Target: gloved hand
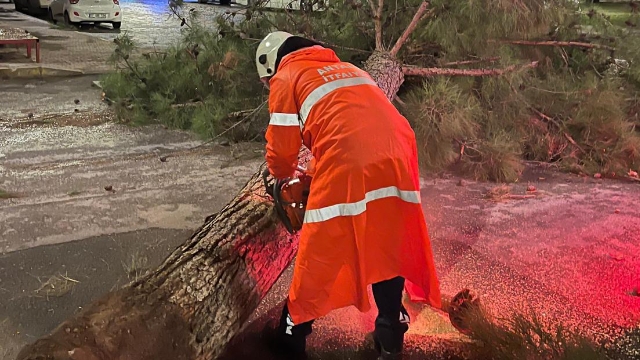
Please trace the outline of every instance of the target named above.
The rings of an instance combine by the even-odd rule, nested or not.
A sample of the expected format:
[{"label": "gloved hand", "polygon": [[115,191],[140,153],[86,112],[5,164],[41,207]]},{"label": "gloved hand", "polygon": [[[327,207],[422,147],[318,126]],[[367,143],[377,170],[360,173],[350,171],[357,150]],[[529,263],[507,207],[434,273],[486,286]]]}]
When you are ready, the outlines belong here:
[{"label": "gloved hand", "polygon": [[306,165],[306,167],[302,172],[308,176],[312,178],[315,173],[316,162],[315,157],[312,157]]}]

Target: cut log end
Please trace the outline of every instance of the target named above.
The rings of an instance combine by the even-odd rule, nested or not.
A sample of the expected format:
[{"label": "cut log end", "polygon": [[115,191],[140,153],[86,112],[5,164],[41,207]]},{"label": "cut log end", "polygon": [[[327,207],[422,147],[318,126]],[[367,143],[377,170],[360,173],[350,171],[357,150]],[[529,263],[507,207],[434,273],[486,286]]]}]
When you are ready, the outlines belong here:
[{"label": "cut log end", "polygon": [[383,91],[389,100],[394,98],[404,81],[404,73],[401,65],[394,56],[387,52],[376,51],[363,63],[363,69],[369,73],[373,79]]}]

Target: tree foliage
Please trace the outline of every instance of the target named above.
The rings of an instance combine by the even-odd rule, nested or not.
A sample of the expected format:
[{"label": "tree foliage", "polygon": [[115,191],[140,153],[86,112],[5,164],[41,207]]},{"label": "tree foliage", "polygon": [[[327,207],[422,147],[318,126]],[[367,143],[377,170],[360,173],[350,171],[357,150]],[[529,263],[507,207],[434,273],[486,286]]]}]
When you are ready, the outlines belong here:
[{"label": "tree foliage", "polygon": [[[516,181],[523,167],[522,160],[556,162],[566,169],[582,173],[625,174],[631,169],[637,169],[640,158],[640,139],[637,96],[640,79],[640,36],[631,25],[622,27],[607,13],[567,0],[432,0],[415,31],[396,55],[409,75],[398,93],[398,107],[412,124],[419,140],[421,163],[429,170],[443,170],[457,164],[475,178],[499,181]],[[171,2],[171,8],[175,15],[183,18],[184,34],[181,42],[162,52],[153,52],[140,59],[131,60],[131,42],[124,37],[113,59],[119,70],[105,78],[106,95],[114,101],[122,119],[143,123],[153,121],[184,129],[191,129],[207,137],[214,136],[230,125],[227,113],[254,108],[266,100],[267,94],[255,75],[254,52],[258,42],[268,32],[276,29],[302,35],[322,42],[335,50],[342,59],[360,66],[376,49],[375,0],[313,0],[301,11],[287,10],[269,11],[263,1],[242,9],[222,13],[216,18],[215,31],[200,26],[196,11],[183,12],[180,2]],[[389,50],[403,33],[422,1],[418,0],[386,0],[383,4],[380,20],[382,50]],[[255,139],[266,125],[266,114],[263,110],[249,126],[234,134],[236,140]],[[636,8],[628,6],[629,24],[640,24]],[[486,76],[468,76],[480,69],[497,70]]]}]

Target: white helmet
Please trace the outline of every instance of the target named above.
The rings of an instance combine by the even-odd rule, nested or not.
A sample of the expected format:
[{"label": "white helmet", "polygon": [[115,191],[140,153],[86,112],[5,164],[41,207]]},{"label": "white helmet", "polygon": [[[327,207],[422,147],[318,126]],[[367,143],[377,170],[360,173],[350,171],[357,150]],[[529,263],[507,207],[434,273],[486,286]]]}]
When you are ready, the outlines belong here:
[{"label": "white helmet", "polygon": [[256,54],[256,64],[258,73],[261,78],[272,76],[276,71],[275,66],[277,59],[278,50],[287,39],[293,36],[292,34],[281,31],[276,31],[267,35],[261,42],[258,47]]}]

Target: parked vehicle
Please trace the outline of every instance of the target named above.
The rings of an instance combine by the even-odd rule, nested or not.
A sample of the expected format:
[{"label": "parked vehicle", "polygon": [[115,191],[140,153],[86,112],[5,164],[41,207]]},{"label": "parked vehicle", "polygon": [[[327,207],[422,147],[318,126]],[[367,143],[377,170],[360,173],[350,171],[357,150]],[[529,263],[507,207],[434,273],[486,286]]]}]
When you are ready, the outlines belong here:
[{"label": "parked vehicle", "polygon": [[14,0],[14,5],[16,10],[25,12],[36,15],[45,14],[52,0]]},{"label": "parked vehicle", "polygon": [[111,23],[114,29],[118,29],[121,27],[122,11],[118,0],[52,0],[49,6],[49,18],[54,24],[61,20],[67,25],[78,25],[82,23],[92,23],[96,25],[103,23]]}]

